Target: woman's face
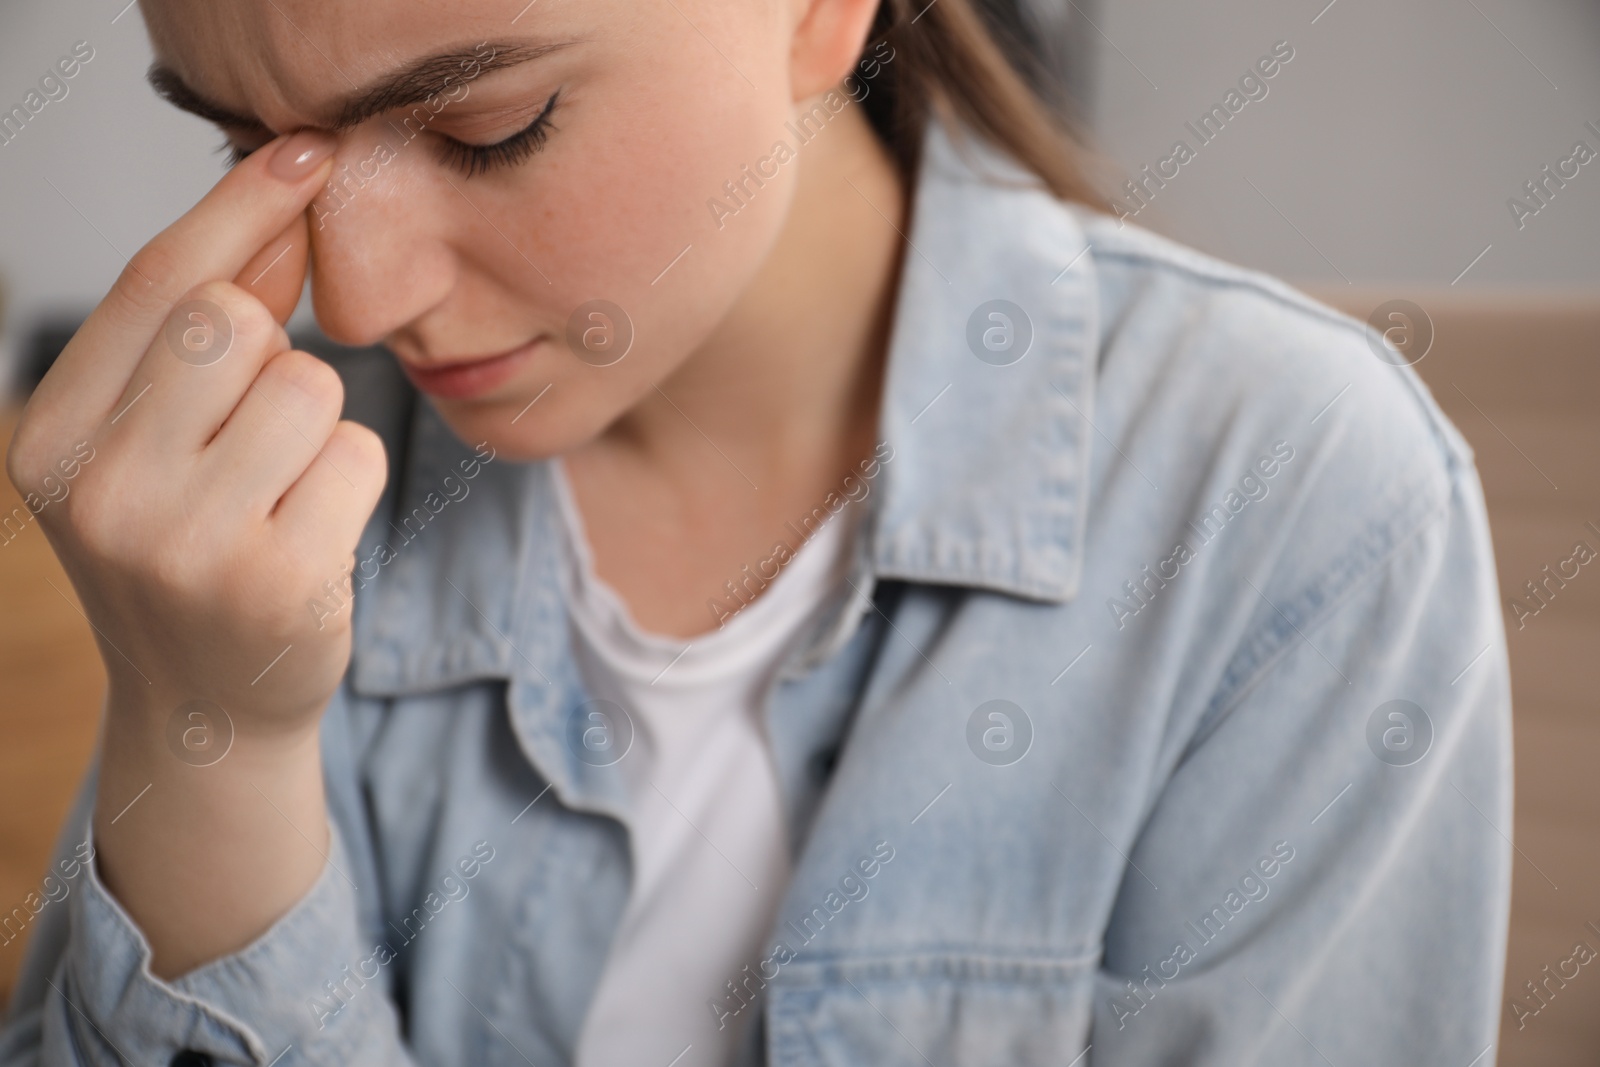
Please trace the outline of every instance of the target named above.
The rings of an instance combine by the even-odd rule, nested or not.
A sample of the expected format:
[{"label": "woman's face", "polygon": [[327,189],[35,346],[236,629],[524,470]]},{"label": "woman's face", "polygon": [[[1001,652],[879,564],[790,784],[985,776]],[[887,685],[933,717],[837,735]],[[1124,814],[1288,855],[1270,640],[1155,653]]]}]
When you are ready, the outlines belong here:
[{"label": "woman's face", "polygon": [[[309,228],[314,307],[324,332],[345,345],[387,344],[465,441],[488,440],[515,459],[549,455],[592,438],[663,380],[709,339],[760,268],[789,213],[800,159],[766,163],[761,186],[745,178],[786,134],[796,94],[822,88],[798,85],[791,64],[796,22],[805,12],[780,0],[237,0],[143,0],[157,57],[194,95],[260,126],[223,126],[232,144],[247,151],[297,127],[341,127],[331,187],[314,202]],[[419,92],[387,97],[366,117],[350,109],[374,88],[438,55]],[[428,375],[440,366],[518,351],[470,375]],[[743,185],[738,212],[729,214],[728,181]],[[481,155],[463,147],[492,145],[522,136]]]}]

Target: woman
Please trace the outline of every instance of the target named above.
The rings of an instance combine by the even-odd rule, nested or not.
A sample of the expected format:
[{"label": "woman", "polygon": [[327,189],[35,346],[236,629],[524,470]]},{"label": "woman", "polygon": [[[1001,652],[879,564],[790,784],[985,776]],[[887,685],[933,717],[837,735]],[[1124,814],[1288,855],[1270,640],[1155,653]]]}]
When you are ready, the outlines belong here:
[{"label": "woman", "polygon": [[[98,633],[110,680],[98,763],[61,838],[65,897],[43,909],[0,1059],[4,1064],[1471,1063],[1494,1039],[1509,884],[1508,687],[1487,526],[1468,450],[1411,373],[1376,357],[1370,333],[1272,280],[1218,263],[1099,212],[1074,158],[969,1],[860,0],[324,4],[146,0],[160,92],[221,125],[239,162],[203,201],[137,255],[32,398],[11,452],[10,475],[28,493],[77,456],[69,493],[38,511]],[[425,401],[343,422],[339,380],[281,332],[308,269],[320,326],[347,345],[386,344]]]}]

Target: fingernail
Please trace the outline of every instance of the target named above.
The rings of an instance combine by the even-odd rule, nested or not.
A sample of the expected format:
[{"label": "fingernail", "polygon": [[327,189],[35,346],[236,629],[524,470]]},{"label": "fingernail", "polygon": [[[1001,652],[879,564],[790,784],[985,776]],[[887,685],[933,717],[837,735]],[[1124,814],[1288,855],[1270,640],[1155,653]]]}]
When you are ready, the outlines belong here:
[{"label": "fingernail", "polygon": [[315,170],[319,164],[332,154],[337,142],[329,135],[310,130],[303,130],[294,134],[277,149],[269,164],[270,171],[279,178],[287,182],[297,182]]}]

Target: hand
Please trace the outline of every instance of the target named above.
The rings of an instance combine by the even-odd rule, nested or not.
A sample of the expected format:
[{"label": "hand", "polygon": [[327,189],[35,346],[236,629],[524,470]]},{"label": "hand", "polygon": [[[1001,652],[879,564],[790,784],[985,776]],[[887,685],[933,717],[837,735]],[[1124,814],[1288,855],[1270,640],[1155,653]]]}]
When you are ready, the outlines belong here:
[{"label": "hand", "polygon": [[237,164],[195,207],[139,251],[63,352],[28,403],[10,449],[7,474],[22,493],[44,501],[43,485],[58,487],[37,513],[93,624],[108,674],[110,715],[131,714],[159,729],[177,706],[199,698],[222,706],[241,738],[311,732],[349,663],[349,611],[318,620],[307,602],[326,598],[325,581],[343,582],[363,527],[381,493],[387,470],[380,438],[359,424],[339,420],[343,390],[335,371],[311,355],[290,349],[283,325],[299,299],[308,263],[307,205],[327,179],[332,142],[319,134],[303,133],[275,141]]}]

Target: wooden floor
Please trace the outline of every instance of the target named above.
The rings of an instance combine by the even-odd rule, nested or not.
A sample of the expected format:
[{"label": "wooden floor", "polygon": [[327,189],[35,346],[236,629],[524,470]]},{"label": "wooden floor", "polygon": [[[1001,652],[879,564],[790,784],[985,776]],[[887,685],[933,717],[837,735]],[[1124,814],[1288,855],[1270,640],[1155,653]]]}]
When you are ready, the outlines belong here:
[{"label": "wooden floor", "polygon": [[[1454,292],[1379,293],[1342,289],[1318,295],[1362,318],[1390,296],[1410,297],[1427,310],[1437,330],[1433,347],[1417,367],[1442,406],[1474,447],[1490,507],[1503,599],[1522,595],[1524,583],[1569,557],[1579,539],[1600,553],[1600,497],[1600,299],[1466,295]],[[1579,940],[1600,952],[1600,935],[1584,924],[1600,919],[1600,563],[1597,559],[1522,626],[1507,613],[1514,690],[1517,791],[1514,838],[1518,847],[1506,996],[1569,957]],[[16,540],[0,548],[0,844],[0,905],[6,910],[38,885],[53,838],[92,746],[104,678],[89,628],[41,531],[32,523]],[[1556,991],[1522,1027],[1503,1004],[1499,1063],[1513,1067],[1600,1063],[1600,959]],[[9,987],[20,960],[21,940],[0,948],[0,996]],[[7,481],[0,479],[0,515],[18,502]],[[0,440],[9,441],[15,413],[0,412]]]},{"label": "wooden floor", "polygon": [[[50,850],[93,747],[105,678],[90,626],[80,612],[75,593],[36,521],[32,521],[10,542],[0,533],[0,916],[23,904],[29,892],[39,892]],[[21,961],[24,938],[0,945],[0,999],[9,989]],[[22,503],[8,479],[0,476],[0,517]],[[0,439],[9,445],[18,412],[0,407]]]}]

